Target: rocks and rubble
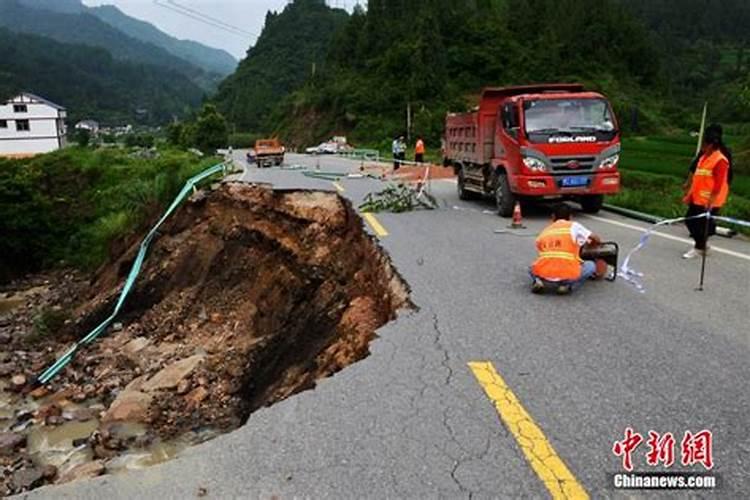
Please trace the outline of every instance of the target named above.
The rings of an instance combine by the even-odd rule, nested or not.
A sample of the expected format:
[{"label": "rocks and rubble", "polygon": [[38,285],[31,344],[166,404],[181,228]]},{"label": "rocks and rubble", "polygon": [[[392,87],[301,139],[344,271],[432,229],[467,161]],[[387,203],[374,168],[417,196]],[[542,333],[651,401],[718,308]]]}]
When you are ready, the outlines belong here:
[{"label": "rocks and rubble", "polygon": [[[15,413],[4,421],[12,432],[0,433],[0,493],[15,493],[54,481],[63,482],[95,476],[117,468],[116,461],[134,449],[141,451],[172,440],[196,442],[240,425],[252,411],[313,387],[317,381],[366,356],[376,329],[395,317],[397,309],[409,306],[408,290],[383,253],[363,229],[361,221],[347,201],[332,193],[274,190],[230,182],[181,208],[162,228],[133,291],[116,323],[99,340],[81,351],[61,373],[44,387],[31,387],[37,374],[110,313],[139,243],[137,239],[117,245],[125,251],[91,278],[70,272],[53,273],[0,287],[0,299],[14,296],[14,308],[0,317],[0,391]],[[26,449],[29,432],[48,433],[66,443],[76,460],[60,458],[52,475],[49,451]],[[54,328],[37,328],[42,320],[54,323]]]}]

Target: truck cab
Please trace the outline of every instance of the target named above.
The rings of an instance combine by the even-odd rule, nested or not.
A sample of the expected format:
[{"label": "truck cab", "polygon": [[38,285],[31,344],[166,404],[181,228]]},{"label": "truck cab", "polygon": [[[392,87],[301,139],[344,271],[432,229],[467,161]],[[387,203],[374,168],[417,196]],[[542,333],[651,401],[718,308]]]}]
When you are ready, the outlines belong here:
[{"label": "truck cab", "polygon": [[601,208],[605,195],[618,193],[620,183],[619,171],[620,135],[616,118],[607,99],[599,93],[587,91],[579,84],[553,84],[532,86],[484,89],[478,107],[470,113],[449,113],[446,118],[444,163],[453,166],[458,177],[458,193],[463,200],[480,195],[494,197],[499,215],[510,216],[518,200],[534,200],[567,199],[578,201],[585,212],[594,213]]}]

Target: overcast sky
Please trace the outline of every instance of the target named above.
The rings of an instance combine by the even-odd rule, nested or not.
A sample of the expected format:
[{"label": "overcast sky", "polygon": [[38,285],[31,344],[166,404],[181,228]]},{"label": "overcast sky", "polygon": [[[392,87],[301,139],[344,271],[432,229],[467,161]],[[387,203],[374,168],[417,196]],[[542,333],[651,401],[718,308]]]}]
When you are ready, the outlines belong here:
[{"label": "overcast sky", "polygon": [[[113,4],[130,16],[150,22],[163,31],[179,38],[195,40],[210,46],[224,49],[239,59],[244,57],[246,50],[256,41],[253,36],[239,36],[208,25],[177,13],[158,5],[152,0],[82,0],[87,5],[92,6],[106,4]],[[266,12],[270,10],[280,11],[287,4],[287,0],[177,0],[180,4],[247,31],[257,34],[261,32]],[[354,4],[354,1],[331,0],[328,5]]]}]

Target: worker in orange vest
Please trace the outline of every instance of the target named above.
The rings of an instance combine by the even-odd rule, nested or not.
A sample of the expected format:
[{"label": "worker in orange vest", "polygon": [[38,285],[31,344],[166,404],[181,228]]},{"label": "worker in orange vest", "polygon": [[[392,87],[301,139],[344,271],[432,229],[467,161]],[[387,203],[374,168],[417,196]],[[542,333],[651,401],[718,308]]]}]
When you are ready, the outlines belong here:
[{"label": "worker in orange vest", "polygon": [[596,265],[594,261],[583,261],[580,257],[581,247],[585,245],[598,245],[601,241],[599,237],[579,223],[571,221],[571,208],[566,204],[560,204],[553,213],[553,223],[543,230],[536,240],[536,246],[539,253],[538,257],[531,267],[531,275],[533,279],[532,293],[543,293],[546,288],[547,284],[554,285],[557,293],[562,295],[568,293],[596,274]]},{"label": "worker in orange vest", "polygon": [[690,175],[685,185],[689,187],[683,200],[688,206],[686,224],[695,245],[683,255],[683,259],[690,259],[707,254],[710,248],[707,243],[709,236],[715,234],[716,225],[715,220],[704,217],[694,218],[709,211],[713,215],[718,215],[722,206],[726,203],[729,193],[730,161],[727,157],[726,150],[722,140],[722,127],[717,124],[711,124],[705,131],[703,147],[694,172]]},{"label": "worker in orange vest", "polygon": [[420,163],[424,162],[425,146],[422,136],[418,136],[415,147],[415,162]]}]

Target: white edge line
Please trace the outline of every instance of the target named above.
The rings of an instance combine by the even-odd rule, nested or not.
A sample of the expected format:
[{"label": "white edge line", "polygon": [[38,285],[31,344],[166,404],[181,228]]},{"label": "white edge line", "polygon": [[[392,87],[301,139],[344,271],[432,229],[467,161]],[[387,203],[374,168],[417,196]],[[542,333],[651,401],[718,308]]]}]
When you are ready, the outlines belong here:
[{"label": "white edge line", "polygon": [[[635,225],[608,219],[602,217],[591,215],[586,215],[585,217],[598,221],[638,231],[644,233],[648,230]],[[750,255],[744,254],[723,248],[712,246],[711,249],[716,252],[728,255],[750,261]],[[670,240],[685,243],[692,243],[692,240],[685,238],[679,237],[655,231],[650,234]]]}]

